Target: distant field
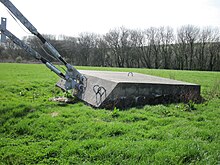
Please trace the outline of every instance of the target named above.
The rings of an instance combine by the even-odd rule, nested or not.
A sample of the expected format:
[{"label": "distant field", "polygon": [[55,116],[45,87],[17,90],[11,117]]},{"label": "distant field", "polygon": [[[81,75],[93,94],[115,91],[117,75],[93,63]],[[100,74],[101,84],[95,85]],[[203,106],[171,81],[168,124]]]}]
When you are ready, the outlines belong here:
[{"label": "distant field", "polygon": [[64,95],[61,91],[53,86],[60,79],[43,65],[31,64],[0,64],[0,164],[84,164],[175,164],[220,164],[220,72],[208,72],[161,70],[141,69],[119,68],[77,67],[79,69],[120,71],[145,73],[193,83],[200,84],[202,88],[202,97],[206,99],[206,102],[199,104],[192,103],[149,106],[147,105],[142,108],[132,108],[125,111],[118,109],[114,109],[113,111],[101,109],[94,109],[80,102],[73,104],[63,104],[49,101],[50,98]]}]

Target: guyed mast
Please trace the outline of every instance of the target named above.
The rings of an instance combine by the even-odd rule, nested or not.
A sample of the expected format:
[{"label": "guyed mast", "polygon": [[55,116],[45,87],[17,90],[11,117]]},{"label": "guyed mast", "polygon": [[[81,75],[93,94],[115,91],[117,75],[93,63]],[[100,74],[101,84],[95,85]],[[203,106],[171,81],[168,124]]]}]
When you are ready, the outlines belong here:
[{"label": "guyed mast", "polygon": [[7,19],[5,18],[1,18],[1,23],[0,27],[1,35],[1,41],[5,43],[6,37],[6,36],[11,39],[14,43],[18,45],[36,59],[41,61],[43,63],[52,71],[65,81],[64,85],[62,87],[60,86],[63,90],[68,90],[75,89],[78,93],[83,91],[84,87],[84,83],[85,77],[75,68],[70,64],[65,61],[65,60],[60,54],[54,47],[54,46],[47,41],[38,31],[24,15],[13,5],[11,1],[7,0],[0,0],[0,1],[11,13],[12,14],[34,35],[39,38],[39,39],[43,44],[50,52],[52,56],[63,64],[65,65],[66,69],[65,74],[63,73],[55,66],[52,63],[42,56],[36,51],[22,41],[9,31],[6,27],[6,23]]}]

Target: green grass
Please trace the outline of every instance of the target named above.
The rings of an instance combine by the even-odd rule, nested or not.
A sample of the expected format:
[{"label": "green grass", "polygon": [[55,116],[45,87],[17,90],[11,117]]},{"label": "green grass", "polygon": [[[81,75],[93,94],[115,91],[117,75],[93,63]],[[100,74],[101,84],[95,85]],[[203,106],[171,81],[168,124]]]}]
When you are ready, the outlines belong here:
[{"label": "green grass", "polygon": [[24,64],[0,64],[0,164],[91,164],[201,164],[220,164],[220,72],[207,72],[185,71],[113,68],[77,67],[79,69],[109,70],[120,71],[129,71],[161,76],[199,84],[202,86],[202,95],[207,101],[201,104],[196,104],[192,103],[149,106],[147,105],[140,109],[132,108],[125,111],[114,109],[113,111],[101,109],[94,109],[80,102],[73,104],[62,104],[49,101],[51,97],[64,95],[54,85],[59,78],[42,65]]}]

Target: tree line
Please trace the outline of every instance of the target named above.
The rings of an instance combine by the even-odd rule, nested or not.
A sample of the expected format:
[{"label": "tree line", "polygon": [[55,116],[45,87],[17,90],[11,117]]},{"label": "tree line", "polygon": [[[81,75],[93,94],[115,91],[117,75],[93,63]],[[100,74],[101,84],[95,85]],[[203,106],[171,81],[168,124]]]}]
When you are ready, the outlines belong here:
[{"label": "tree line", "polygon": [[[220,28],[206,27],[202,28],[192,25],[187,25],[181,27],[176,30],[170,27],[151,27],[143,30],[129,29],[125,27],[121,27],[109,30],[110,31],[103,35],[92,33],[81,33],[78,37],[74,37],[61,35],[57,37],[54,35],[44,35],[48,40],[60,53],[67,61],[74,65],[89,66],[127,67],[164,69],[191,70],[199,70],[220,71]],[[6,44],[2,44],[0,47],[0,62],[36,62],[35,60],[11,41],[7,40]],[[49,54],[49,53],[35,36],[25,36],[22,40],[51,61],[55,61]]]}]

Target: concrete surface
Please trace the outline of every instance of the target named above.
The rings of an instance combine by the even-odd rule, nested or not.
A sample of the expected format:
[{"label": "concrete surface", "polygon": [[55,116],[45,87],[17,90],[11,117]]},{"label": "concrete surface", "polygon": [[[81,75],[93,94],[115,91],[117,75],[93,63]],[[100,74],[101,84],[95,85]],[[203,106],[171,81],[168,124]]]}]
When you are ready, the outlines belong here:
[{"label": "concrete surface", "polygon": [[90,71],[81,70],[80,72],[85,75],[87,79],[84,92],[77,95],[78,98],[91,105],[97,107],[111,109],[115,107],[126,108],[136,106],[142,106],[148,104],[159,104],[164,103],[183,102],[187,102],[190,100],[196,101],[200,100],[200,85],[173,80],[154,76],[146,75],[138,73],[119,72],[101,71]]}]

